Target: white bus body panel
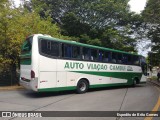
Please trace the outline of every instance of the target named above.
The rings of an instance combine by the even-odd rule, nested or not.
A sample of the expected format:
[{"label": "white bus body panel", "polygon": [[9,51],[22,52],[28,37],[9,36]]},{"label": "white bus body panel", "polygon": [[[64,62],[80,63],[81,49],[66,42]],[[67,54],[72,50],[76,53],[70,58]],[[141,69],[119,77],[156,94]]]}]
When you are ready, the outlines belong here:
[{"label": "white bus body panel", "polygon": [[40,55],[39,58],[39,88],[51,88],[56,87],[57,78],[56,71],[57,66],[56,61],[58,60],[54,59],[48,58]]}]

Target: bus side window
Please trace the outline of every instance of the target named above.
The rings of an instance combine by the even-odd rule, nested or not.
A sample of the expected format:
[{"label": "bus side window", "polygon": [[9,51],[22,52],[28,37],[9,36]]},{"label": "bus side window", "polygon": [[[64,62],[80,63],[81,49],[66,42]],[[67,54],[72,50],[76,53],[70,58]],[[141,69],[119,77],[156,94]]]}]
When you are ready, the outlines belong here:
[{"label": "bus side window", "polygon": [[105,62],[111,62],[111,52],[109,51],[105,51],[105,52],[103,60]]},{"label": "bus side window", "polygon": [[27,38],[23,44],[22,48],[22,52],[25,53],[26,52],[30,52],[32,47],[32,37],[28,38]]},{"label": "bus side window", "polygon": [[128,58],[129,57],[125,54],[123,54],[122,62],[123,64],[127,64]]},{"label": "bus side window", "polygon": [[127,64],[132,64],[132,56],[130,55],[128,55],[128,60]]},{"label": "bus side window", "polygon": [[135,65],[139,65],[140,64],[139,57],[134,55],[133,58],[133,64]]},{"label": "bus side window", "polygon": [[96,61],[97,59],[97,50],[93,49],[91,49],[91,59],[92,61]]},{"label": "bus side window", "polygon": [[99,61],[103,61],[104,60],[104,56],[105,52],[101,50],[99,50],[98,55],[98,59]]},{"label": "bus side window", "polygon": [[71,58],[72,50],[72,46],[71,45],[63,44],[62,45],[62,57],[67,58]]},{"label": "bus side window", "polygon": [[77,46],[73,46],[72,49],[72,58],[79,59],[80,59],[80,47]]},{"label": "bus side window", "polygon": [[121,53],[117,53],[117,63],[121,64],[122,62],[122,54]]},{"label": "bus side window", "polygon": [[41,40],[41,52],[47,55],[54,56],[54,57],[58,57],[59,55],[59,43],[53,41],[45,40]]},{"label": "bus side window", "polygon": [[126,64],[132,64],[132,56],[127,54],[123,54],[123,63]]},{"label": "bus side window", "polygon": [[41,51],[42,53],[47,54],[47,41],[45,40],[41,40]]},{"label": "bus side window", "polygon": [[85,48],[84,46],[82,53],[82,59],[86,60],[90,60],[90,56],[91,50],[89,48]]},{"label": "bus side window", "polygon": [[117,61],[117,54],[114,52],[112,52],[112,63],[116,63]]}]

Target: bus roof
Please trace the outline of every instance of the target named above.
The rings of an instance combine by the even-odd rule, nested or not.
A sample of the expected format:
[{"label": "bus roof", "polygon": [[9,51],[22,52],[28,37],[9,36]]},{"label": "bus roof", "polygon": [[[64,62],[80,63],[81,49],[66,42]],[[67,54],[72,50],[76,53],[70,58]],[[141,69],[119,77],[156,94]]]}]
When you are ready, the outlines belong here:
[{"label": "bus roof", "polygon": [[41,36],[37,36],[40,38],[44,38],[49,40],[53,40],[59,42],[70,44],[75,45],[79,45],[84,47],[88,47],[97,49],[110,51],[115,52],[128,54],[133,55],[141,56],[143,55],[139,55],[136,53],[132,53],[119,50],[117,50],[109,48],[102,47],[93,45],[86,44],[74,41],[67,40],[63,40],[58,38],[51,37],[49,36],[37,34]]}]

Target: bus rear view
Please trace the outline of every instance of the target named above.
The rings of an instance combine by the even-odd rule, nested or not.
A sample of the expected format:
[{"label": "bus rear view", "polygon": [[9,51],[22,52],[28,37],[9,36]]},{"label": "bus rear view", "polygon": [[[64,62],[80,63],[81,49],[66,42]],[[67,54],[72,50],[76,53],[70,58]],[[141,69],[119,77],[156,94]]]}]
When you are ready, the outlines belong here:
[{"label": "bus rear view", "polygon": [[36,49],[34,46],[34,42],[36,42],[36,40],[35,41],[32,39],[36,39],[36,37],[38,36],[30,36],[28,37],[27,37],[22,46],[22,51],[20,57],[20,85],[24,86],[25,88],[30,89],[34,91],[37,91],[38,81],[36,78],[38,78],[35,75],[35,66],[33,64],[34,58],[37,56],[33,56],[33,54]]}]

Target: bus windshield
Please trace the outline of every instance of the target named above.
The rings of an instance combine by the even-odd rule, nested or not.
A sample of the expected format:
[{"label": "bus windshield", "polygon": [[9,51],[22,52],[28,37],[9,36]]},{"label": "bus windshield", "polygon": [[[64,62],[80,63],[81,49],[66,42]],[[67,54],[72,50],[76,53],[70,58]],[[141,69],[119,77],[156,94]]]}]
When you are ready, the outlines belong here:
[{"label": "bus windshield", "polygon": [[32,48],[32,44],[33,36],[32,37],[28,37],[25,41],[22,46],[22,54],[30,52]]}]

